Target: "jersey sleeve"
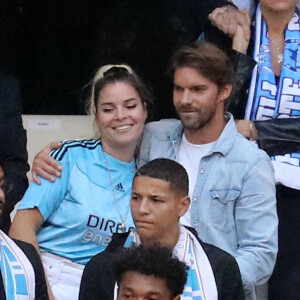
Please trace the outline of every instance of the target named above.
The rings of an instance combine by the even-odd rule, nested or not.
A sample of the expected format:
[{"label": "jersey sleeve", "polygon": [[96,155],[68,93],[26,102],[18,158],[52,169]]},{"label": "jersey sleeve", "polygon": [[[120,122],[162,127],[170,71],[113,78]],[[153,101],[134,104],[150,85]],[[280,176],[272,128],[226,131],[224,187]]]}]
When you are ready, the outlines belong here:
[{"label": "jersey sleeve", "polygon": [[64,199],[66,194],[68,191],[69,180],[69,176],[72,166],[72,161],[70,157],[70,153],[67,151],[60,161],[63,170],[60,178],[56,178],[55,182],[50,182],[44,179],[41,179],[42,185],[37,185],[36,183],[32,183],[27,190],[17,210],[30,209],[37,208],[41,214],[44,220],[46,220],[50,217],[52,213],[56,211],[60,204]]}]

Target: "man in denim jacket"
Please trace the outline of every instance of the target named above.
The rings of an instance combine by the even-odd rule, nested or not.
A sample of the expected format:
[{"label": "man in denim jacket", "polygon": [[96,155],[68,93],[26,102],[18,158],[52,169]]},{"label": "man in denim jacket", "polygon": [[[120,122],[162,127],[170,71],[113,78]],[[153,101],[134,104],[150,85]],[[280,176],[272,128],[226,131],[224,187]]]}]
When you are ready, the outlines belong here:
[{"label": "man in denim jacket", "polygon": [[[275,262],[277,250],[277,231],[278,221],[276,209],[275,189],[273,171],[271,163],[265,152],[257,148],[238,133],[232,116],[225,112],[225,103],[231,92],[234,74],[231,64],[225,54],[216,47],[206,43],[202,43],[184,47],[178,51],[173,60],[174,84],[174,94],[173,101],[181,120],[165,120],[150,123],[146,126],[137,163],[140,166],[153,159],[163,157],[176,160],[186,168],[190,179],[189,193],[193,203],[182,222],[195,228],[201,240],[214,245],[230,253],[235,257],[240,268],[245,292],[246,299],[256,300],[255,287],[264,284],[271,275]],[[50,179],[55,174],[60,174],[59,164],[49,156],[51,145],[41,151],[42,162],[48,166],[38,175],[50,174],[44,177]],[[55,173],[48,172],[52,167]]]},{"label": "man in denim jacket", "polygon": [[275,186],[272,165],[266,153],[240,135],[237,131],[232,115],[225,112],[226,100],[230,95],[233,81],[233,69],[226,55],[214,46],[207,43],[197,43],[182,47],[174,56],[172,67],[174,78],[173,102],[181,120],[172,119],[149,123],[144,131],[138,163],[140,165],[159,157],[171,158],[181,163],[186,168],[190,178],[189,194],[192,201],[190,209],[182,220],[184,224],[194,227],[203,241],[214,245],[232,254],[236,259],[240,269],[244,286],[246,299],[256,299],[255,287],[265,283],[271,275],[275,263],[277,250],[277,230],[278,222],[276,209]]}]

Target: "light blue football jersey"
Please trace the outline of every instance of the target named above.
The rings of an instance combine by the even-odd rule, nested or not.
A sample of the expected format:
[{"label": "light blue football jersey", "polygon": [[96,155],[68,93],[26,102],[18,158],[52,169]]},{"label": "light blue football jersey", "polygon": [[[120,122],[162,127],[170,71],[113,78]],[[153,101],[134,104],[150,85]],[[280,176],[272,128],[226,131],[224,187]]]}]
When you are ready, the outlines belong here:
[{"label": "light blue football jersey", "polygon": [[[31,184],[24,196],[19,206],[19,210],[37,207],[45,220],[37,235],[41,251],[49,252],[70,259],[75,263],[86,264],[92,256],[104,250],[111,240],[112,233],[121,231],[121,218],[125,220],[127,230],[134,226],[129,206],[133,178],[135,170],[135,162],[126,163],[103,153],[100,140],[84,140],[80,141],[69,141],[64,143],[61,149],[56,150],[52,154],[61,164],[63,169],[61,177],[53,183],[42,179],[42,185]],[[118,203],[118,207],[113,195],[112,188]],[[110,169],[111,179],[108,172],[107,167]]]}]

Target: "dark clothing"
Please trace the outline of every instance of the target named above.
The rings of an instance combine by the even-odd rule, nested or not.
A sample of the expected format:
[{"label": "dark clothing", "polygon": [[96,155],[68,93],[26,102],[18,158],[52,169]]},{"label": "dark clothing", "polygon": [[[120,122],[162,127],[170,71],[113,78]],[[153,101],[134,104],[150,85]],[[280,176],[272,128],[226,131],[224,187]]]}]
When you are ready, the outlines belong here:
[{"label": "dark clothing", "polygon": [[293,189],[282,185],[277,185],[276,189],[277,207],[279,222],[279,250],[274,271],[269,281],[269,300],[294,300],[299,299],[300,291],[300,257],[299,253],[300,245],[300,190]]},{"label": "dark clothing", "polygon": [[[269,299],[276,300],[293,300],[299,298],[300,290],[300,257],[299,253],[300,245],[300,190],[293,189],[280,184],[276,186],[277,211],[279,220],[278,237],[279,249],[276,263],[273,274],[269,281]],[[300,118],[286,118],[284,119],[275,119],[260,121],[253,121],[258,133],[258,145],[270,155],[283,155],[287,153],[300,153]],[[256,63],[251,56],[228,50],[233,61],[237,71],[237,81],[236,88],[231,98],[229,109],[237,119],[243,119],[248,98],[248,91],[250,84],[253,69]],[[255,35],[253,30],[248,50],[248,54],[252,53]]]},{"label": "dark clothing", "polygon": [[28,157],[26,147],[26,132],[23,128],[21,114],[21,103],[18,82],[12,78],[6,75],[0,74],[0,144],[0,165],[3,170],[5,179],[7,182],[12,184],[12,189],[6,196],[6,200],[4,212],[2,217],[3,221],[3,229],[7,234],[10,223],[10,213],[13,209],[15,204],[21,199],[28,185],[26,174],[29,169],[29,166],[27,162]]},{"label": "dark clothing", "polygon": [[[108,300],[112,300],[113,298],[115,282],[116,282],[112,265],[113,257],[122,249],[128,235],[128,233],[122,234],[114,234],[112,240],[105,251],[93,257],[85,267],[81,283],[79,299],[84,300],[94,300],[99,299]],[[235,259],[230,255],[217,247],[204,243],[198,239],[206,254],[211,264],[217,287],[219,300],[235,300],[244,299],[244,293],[240,273]]]},{"label": "dark clothing", "polygon": [[[21,249],[27,257],[31,263],[34,270],[35,278],[35,299],[38,300],[45,300],[49,299],[47,291],[47,287],[45,279],[44,271],[43,266],[41,262],[41,260],[36,250],[32,245],[22,241],[14,240],[14,241]],[[6,298],[2,279],[1,272],[0,270],[0,299],[2,300],[6,300]]]},{"label": "dark clothing", "polygon": [[258,133],[258,141],[260,148],[266,151],[270,155],[280,155],[288,153],[300,152],[300,118],[291,118],[287,119],[274,119],[266,121],[255,121],[254,123]]}]

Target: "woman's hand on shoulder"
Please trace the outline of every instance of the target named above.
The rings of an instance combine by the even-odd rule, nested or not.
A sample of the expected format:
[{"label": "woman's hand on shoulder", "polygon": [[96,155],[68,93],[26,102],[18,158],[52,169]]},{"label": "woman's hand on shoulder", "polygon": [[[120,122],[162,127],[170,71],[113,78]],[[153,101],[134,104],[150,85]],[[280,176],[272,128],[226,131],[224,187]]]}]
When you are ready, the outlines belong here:
[{"label": "woman's hand on shoulder", "polygon": [[54,182],[56,178],[61,176],[62,167],[61,167],[60,163],[50,156],[51,151],[61,148],[62,144],[58,142],[52,142],[44,148],[37,154],[36,155],[34,159],[31,171],[34,182],[40,185],[41,183],[40,179],[37,177],[39,176],[43,178],[52,182]]}]

